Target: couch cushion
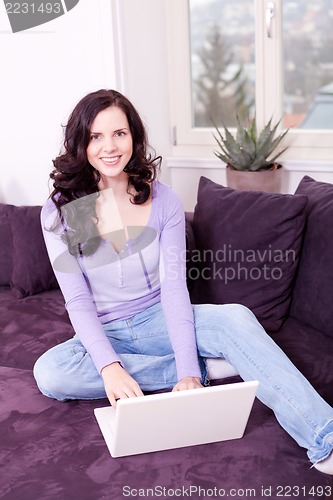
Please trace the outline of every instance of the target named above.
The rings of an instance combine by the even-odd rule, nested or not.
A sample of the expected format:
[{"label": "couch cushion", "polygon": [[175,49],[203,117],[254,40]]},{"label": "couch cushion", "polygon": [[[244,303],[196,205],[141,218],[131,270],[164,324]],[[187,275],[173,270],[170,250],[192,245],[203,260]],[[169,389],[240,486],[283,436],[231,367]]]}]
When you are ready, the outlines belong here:
[{"label": "couch cushion", "polygon": [[60,290],[51,290],[21,299],[17,299],[10,288],[0,289],[0,335],[1,339],[0,360],[0,366],[14,367],[31,370],[38,357],[48,349],[71,338],[74,334],[64,303],[64,299]]},{"label": "couch cushion", "polygon": [[331,405],[333,405],[333,370],[331,369],[333,352],[333,340],[317,329],[311,327],[292,317],[288,317],[278,332],[273,335],[274,340],[283,350],[295,365],[310,382],[323,398]]},{"label": "couch cushion", "polygon": [[[9,368],[0,367],[0,421],[1,451],[0,498],[8,500],[57,500],[80,499],[84,500],[138,498],[180,498],[203,499],[232,496],[226,492],[239,490],[241,495],[233,498],[245,498],[245,488],[250,498],[264,498],[262,491],[266,492],[265,497],[277,498],[275,491],[281,494],[300,491],[317,492],[330,491],[331,477],[310,467],[305,451],[285,432],[275,419],[273,412],[256,399],[243,438],[227,441],[112,459],[94,416],[94,408],[108,405],[107,400],[60,402],[44,397],[39,393],[31,372]],[[327,498],[300,494],[301,499]]]},{"label": "couch cushion", "polygon": [[12,264],[12,242],[10,229],[10,225],[8,215],[14,206],[5,204],[0,204],[0,286],[9,286],[10,284]]},{"label": "couch cushion", "polygon": [[[195,238],[198,249],[199,272],[191,296],[194,303],[240,303],[250,308],[267,330],[274,331],[278,330],[288,313],[294,277],[298,262],[305,217],[304,208],[307,202],[306,195],[288,195],[250,191],[239,191],[224,187],[201,176],[198,193],[198,201],[195,209],[193,222]],[[192,254],[192,263],[196,255]]]},{"label": "couch cushion", "polygon": [[307,219],[299,270],[293,295],[291,314],[298,319],[332,337],[333,337],[333,310],[332,306],[333,284],[333,184],[319,182],[306,175],[300,183],[296,191],[297,194],[305,194],[309,200],[306,209]]},{"label": "couch cushion", "polygon": [[54,288],[58,287],[56,279],[50,264],[42,233],[40,218],[41,206],[19,206],[12,209],[9,215],[10,227],[12,238],[12,246],[13,256],[11,275],[11,287],[16,297],[21,298]]}]

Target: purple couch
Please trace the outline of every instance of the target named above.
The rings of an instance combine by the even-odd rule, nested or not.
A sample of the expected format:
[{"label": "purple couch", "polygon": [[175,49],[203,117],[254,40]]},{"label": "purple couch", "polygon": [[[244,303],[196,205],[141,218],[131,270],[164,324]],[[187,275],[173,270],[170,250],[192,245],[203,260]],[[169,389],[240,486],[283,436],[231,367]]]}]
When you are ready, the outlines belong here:
[{"label": "purple couch", "polygon": [[[17,500],[80,499],[123,499],[129,496],[207,498],[224,496],[262,498],[296,497],[309,499],[333,497],[333,478],[311,468],[305,452],[280,427],[271,411],[256,400],[243,439],[117,459],[110,457],[93,413],[93,408],[108,405],[107,400],[59,403],[40,394],[33,379],[32,368],[35,361],[46,349],[69,338],[73,333],[45,251],[39,224],[40,207],[17,207],[0,204],[0,374],[0,404],[1,448],[0,498]],[[250,307],[275,340],[327,401],[333,405],[333,307],[333,186],[304,177],[295,195],[232,191],[202,177],[199,185],[198,202],[194,214],[187,214],[188,284],[193,302],[240,302]],[[240,380],[235,376],[218,382],[223,383]],[[209,425],[209,416],[201,425]]]}]

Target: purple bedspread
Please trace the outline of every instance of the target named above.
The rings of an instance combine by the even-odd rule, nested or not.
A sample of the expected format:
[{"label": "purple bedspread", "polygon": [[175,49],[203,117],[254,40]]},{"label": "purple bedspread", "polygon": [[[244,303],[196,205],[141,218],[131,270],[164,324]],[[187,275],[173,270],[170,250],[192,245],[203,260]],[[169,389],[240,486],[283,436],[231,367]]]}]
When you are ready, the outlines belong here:
[{"label": "purple bedspread", "polygon": [[[42,396],[35,385],[32,373],[33,363],[44,350],[70,337],[73,333],[67,317],[59,289],[17,300],[8,289],[0,290],[0,329],[1,333],[0,368],[0,433],[1,439],[0,462],[0,499],[16,500],[66,500],[78,498],[82,500],[121,499],[134,497],[169,498],[173,496],[198,499],[223,496],[264,498],[263,489],[269,498],[294,497],[311,499],[318,498],[329,498],[329,488],[333,488],[332,478],[310,468],[306,454],[279,426],[272,412],[256,400],[244,438],[238,440],[115,459],[111,459],[93,413],[95,407],[108,405],[107,400],[61,403]],[[332,339],[306,327],[295,320],[289,319],[274,337],[324,397],[333,405]],[[201,425],[209,425],[209,416]]]}]

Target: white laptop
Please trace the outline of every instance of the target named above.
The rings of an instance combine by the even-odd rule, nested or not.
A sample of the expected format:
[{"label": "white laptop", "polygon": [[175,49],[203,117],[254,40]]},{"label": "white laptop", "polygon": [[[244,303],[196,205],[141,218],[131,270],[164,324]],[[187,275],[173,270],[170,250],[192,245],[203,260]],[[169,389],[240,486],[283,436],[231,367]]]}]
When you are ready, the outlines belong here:
[{"label": "white laptop", "polygon": [[116,410],[110,406],[95,409],[94,412],[102,433],[112,457],[119,457],[209,443],[240,438],[243,436],[258,386],[258,381],[250,381],[175,392],[169,392],[138,397],[118,400]]}]

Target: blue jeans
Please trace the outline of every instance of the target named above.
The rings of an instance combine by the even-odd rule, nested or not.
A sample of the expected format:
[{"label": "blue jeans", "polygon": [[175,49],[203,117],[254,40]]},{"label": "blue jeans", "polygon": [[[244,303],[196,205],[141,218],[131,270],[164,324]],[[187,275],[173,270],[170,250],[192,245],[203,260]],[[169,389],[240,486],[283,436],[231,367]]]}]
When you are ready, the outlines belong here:
[{"label": "blue jeans", "polygon": [[[257,395],[262,402],[273,410],[282,427],[294,438],[299,445],[307,449],[310,461],[315,463],[327,457],[333,449],[333,410],[318,394],[305,378],[267,334],[250,311],[244,306],[233,304],[225,305],[193,305],[199,359],[202,369],[202,380],[205,384],[207,373],[204,358],[225,358],[237,371],[244,381],[256,380],[260,382]],[[112,322],[104,325],[105,332],[115,350],[119,355],[125,368],[139,384],[142,390],[150,391],[165,388],[171,388],[178,382],[173,352],[160,303],[126,320]],[[103,382],[90,357],[78,338],[74,338],[52,348],[38,359],[34,368],[34,375],[41,392],[47,396],[60,400],[75,399],[94,399],[106,397]]]}]

